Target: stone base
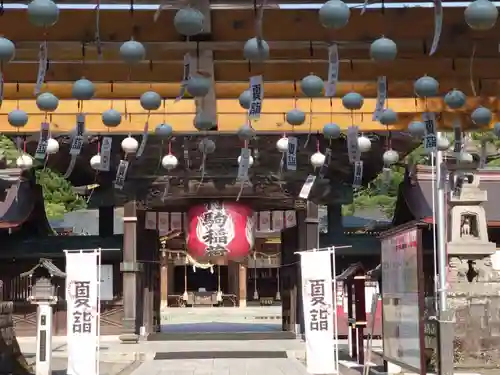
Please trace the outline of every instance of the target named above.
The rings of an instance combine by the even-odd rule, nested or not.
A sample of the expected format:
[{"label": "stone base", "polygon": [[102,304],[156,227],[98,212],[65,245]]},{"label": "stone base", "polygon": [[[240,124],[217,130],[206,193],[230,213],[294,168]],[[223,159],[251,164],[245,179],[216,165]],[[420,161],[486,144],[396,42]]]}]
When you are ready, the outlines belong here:
[{"label": "stone base", "polygon": [[449,242],[447,246],[448,255],[451,256],[457,255],[468,256],[490,255],[495,254],[496,250],[496,244],[491,242],[482,242],[478,240],[471,240],[465,241],[466,240],[458,242]]},{"label": "stone base", "polygon": [[134,333],[127,333],[119,336],[119,340],[120,340],[122,344],[134,344],[138,343],[139,339],[139,335],[138,335]]}]

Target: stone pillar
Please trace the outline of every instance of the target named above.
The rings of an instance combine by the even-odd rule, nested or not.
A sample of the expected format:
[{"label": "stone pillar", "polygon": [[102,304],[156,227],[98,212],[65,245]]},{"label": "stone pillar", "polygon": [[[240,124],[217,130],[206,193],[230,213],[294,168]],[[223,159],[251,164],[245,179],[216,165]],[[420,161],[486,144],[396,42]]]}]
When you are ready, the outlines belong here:
[{"label": "stone pillar", "polygon": [[119,267],[123,275],[123,297],[124,315],[122,323],[122,333],[119,337],[122,343],[137,343],[139,338],[137,331],[136,311],[137,301],[137,274],[140,270],[140,266],[137,261],[136,236],[137,223],[136,206],[135,199],[125,203],[124,208],[123,226],[124,230],[123,251],[123,261]]},{"label": "stone pillar", "polygon": [[238,276],[238,299],[239,307],[246,307],[247,305],[247,264],[242,263],[238,264],[238,271],[239,269]]},{"label": "stone pillar", "polygon": [[114,235],[114,206],[99,206],[99,237],[109,237]]}]

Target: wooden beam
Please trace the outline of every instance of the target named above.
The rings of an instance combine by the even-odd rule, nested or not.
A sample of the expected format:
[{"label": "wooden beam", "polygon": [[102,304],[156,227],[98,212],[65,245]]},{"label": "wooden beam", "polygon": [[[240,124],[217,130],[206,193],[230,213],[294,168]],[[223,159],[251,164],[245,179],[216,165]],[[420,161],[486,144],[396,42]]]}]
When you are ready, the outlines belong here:
[{"label": "wooden beam", "polygon": [[[137,100],[94,100],[88,103],[84,103],[83,110],[87,115],[87,128],[89,132],[123,134],[130,133],[142,133],[145,121],[155,124],[150,129],[163,122],[170,123],[176,132],[194,132],[193,119],[195,112],[195,104],[193,100],[183,100],[175,104],[169,102],[165,109],[153,111],[148,115],[141,107]],[[286,131],[303,132],[317,132],[322,130],[325,123],[336,122],[343,130],[353,124],[359,125],[362,131],[387,131],[386,127],[371,119],[377,100],[367,99],[362,110],[352,114],[343,107],[339,99],[333,100],[331,105],[329,99],[317,99],[312,103],[306,99],[299,99],[295,105],[306,113],[306,121],[303,126],[292,127],[285,123],[285,113],[294,107],[294,101],[289,99],[270,99],[264,101],[262,118],[253,124],[256,130],[264,132],[282,132]],[[425,102],[412,99],[390,99],[389,106],[399,113],[399,123],[389,129],[405,130],[411,120],[421,120],[421,112],[425,110],[436,112],[447,111],[441,99],[429,100]],[[13,101],[5,100],[0,110],[0,118],[3,117],[0,127],[0,133],[18,133],[19,130],[8,125],[6,117],[9,112],[17,108],[22,108],[31,116],[27,126],[20,131],[24,133],[37,133],[45,115],[38,110],[34,101]],[[247,121],[246,111],[241,108],[237,100],[218,100],[218,129],[223,132],[234,132]],[[62,100],[56,113],[49,115],[53,133],[68,133],[75,127],[75,116],[78,112],[78,103],[73,100]],[[464,127],[469,127],[471,122],[467,120],[468,112],[480,104],[488,106],[496,113],[500,108],[497,98],[485,98],[483,99],[470,99],[467,108],[460,113],[442,112],[442,118],[438,124],[442,129],[451,128],[452,117],[458,115],[463,117]],[[122,124],[115,128],[108,129],[101,123],[101,113],[112,107],[124,114]],[[498,120],[495,115],[493,123]]]}]

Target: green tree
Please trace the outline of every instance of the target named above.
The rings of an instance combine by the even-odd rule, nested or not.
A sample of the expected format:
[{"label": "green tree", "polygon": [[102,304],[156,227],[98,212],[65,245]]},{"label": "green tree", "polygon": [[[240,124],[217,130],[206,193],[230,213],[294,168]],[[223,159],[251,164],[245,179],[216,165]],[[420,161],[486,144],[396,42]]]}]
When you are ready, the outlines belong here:
[{"label": "green tree", "polygon": [[[71,184],[59,173],[43,166],[35,164],[35,174],[37,181],[42,187],[47,217],[53,219],[62,218],[65,213],[80,209],[86,208],[86,201],[75,193]],[[17,157],[21,154],[11,139],[5,136],[0,136],[0,155],[5,161],[8,167],[15,167]]]}]

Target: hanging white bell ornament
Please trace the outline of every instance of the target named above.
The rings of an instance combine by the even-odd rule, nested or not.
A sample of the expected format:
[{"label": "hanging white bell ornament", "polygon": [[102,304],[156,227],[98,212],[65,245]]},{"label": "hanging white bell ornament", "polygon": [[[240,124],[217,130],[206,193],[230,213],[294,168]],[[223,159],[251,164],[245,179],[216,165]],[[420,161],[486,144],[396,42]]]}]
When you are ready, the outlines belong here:
[{"label": "hanging white bell ornament", "polygon": [[476,125],[481,126],[488,126],[491,121],[493,116],[491,111],[487,108],[483,107],[478,107],[472,112],[471,117],[472,122]]},{"label": "hanging white bell ornament", "polygon": [[32,25],[40,27],[49,27],[54,25],[58,21],[59,17],[59,8],[53,1],[49,0],[34,0],[28,5],[27,10],[29,20]]},{"label": "hanging white bell ornament", "polygon": [[59,99],[57,97],[50,93],[41,93],[36,99],[36,104],[39,109],[40,110],[44,112],[52,112],[56,110],[58,106],[59,103]]},{"label": "hanging white bell ornament", "polygon": [[102,159],[100,154],[97,154],[93,156],[92,157],[90,160],[90,165],[93,170],[100,170],[101,166],[101,161]]},{"label": "hanging white bell ornament", "polygon": [[208,78],[200,76],[191,76],[187,81],[186,85],[186,89],[189,94],[193,97],[203,97],[207,95],[210,89],[212,81]]},{"label": "hanging white bell ornament", "polygon": [[178,160],[175,156],[171,154],[166,154],[162,159],[161,163],[163,167],[164,168],[170,171],[174,169],[178,166]]},{"label": "hanging white bell ornament", "polygon": [[493,129],[493,133],[498,137],[500,137],[500,123],[496,122],[498,123],[495,123]]},{"label": "hanging white bell ornament", "polygon": [[397,46],[395,42],[388,38],[382,37],[372,42],[370,46],[370,56],[373,60],[382,62],[385,61],[391,61],[395,59],[397,55]]},{"label": "hanging white bell ornament", "polygon": [[245,124],[238,129],[237,134],[239,138],[240,139],[244,141],[248,141],[254,138],[256,134],[255,130],[249,125],[247,124]]},{"label": "hanging white bell ornament", "polygon": [[471,29],[476,30],[488,30],[492,29],[495,25],[498,17],[498,11],[495,4],[490,1],[486,0],[477,0],[472,2],[471,2],[465,10],[464,13],[465,20]]},{"label": "hanging white bell ornament", "polygon": [[0,37],[0,62],[5,64],[6,63],[10,62],[15,56],[15,46],[13,42],[6,38],[2,37]]},{"label": "hanging white bell ornament", "polygon": [[[249,162],[248,160],[249,167],[251,167],[253,165],[254,161],[253,155],[252,157],[250,154],[249,158]],[[238,156],[237,161],[239,165],[241,162],[241,156]]]},{"label": "hanging white bell ornament", "polygon": [[458,156],[458,161],[459,161],[463,163],[472,163],[474,160],[473,155],[467,152],[460,152]]},{"label": "hanging white bell ornament", "polygon": [[324,28],[328,28],[339,29],[344,27],[348,24],[350,16],[350,10],[348,6],[342,1],[338,0],[330,0],[321,6],[319,12],[319,16],[320,22]]},{"label": "hanging white bell ornament", "polygon": [[325,138],[330,139],[335,139],[339,138],[341,134],[341,130],[339,126],[333,123],[329,123],[323,126],[323,134]]},{"label": "hanging white bell ornament", "polygon": [[380,115],[379,122],[384,125],[388,126],[396,124],[398,121],[398,117],[396,112],[395,112],[391,109],[384,109]]},{"label": "hanging white bell ornament", "polygon": [[145,48],[142,43],[138,42],[134,40],[130,40],[123,43],[120,47],[120,54],[121,58],[125,63],[130,64],[135,64],[139,63],[145,59],[146,52]]},{"label": "hanging white bell ornament", "polygon": [[142,108],[148,111],[152,111],[157,110],[160,108],[162,100],[161,96],[157,93],[153,91],[148,91],[144,93],[143,93],[140,98],[140,103]]},{"label": "hanging white bell ornament", "polygon": [[248,60],[252,62],[262,62],[269,59],[270,53],[269,45],[265,40],[261,39],[260,41],[256,38],[251,38],[245,43],[243,51],[244,57]]},{"label": "hanging white bell ornament", "polygon": [[95,88],[94,84],[90,81],[84,78],[83,78],[74,82],[72,89],[72,96],[77,100],[91,100],[95,93]]},{"label": "hanging white bell ornament", "polygon": [[437,96],[439,89],[439,84],[437,80],[432,77],[428,76],[424,76],[415,81],[414,86],[414,90],[416,95],[421,98]]},{"label": "hanging white bell ornament", "polygon": [[27,170],[33,167],[33,160],[31,156],[27,154],[23,154],[17,158],[16,161],[16,166],[21,169],[23,170]]},{"label": "hanging white bell ornament", "polygon": [[173,129],[171,125],[163,123],[163,124],[158,125],[155,129],[155,135],[163,139],[167,139],[171,137],[173,133]]},{"label": "hanging white bell ornament", "polygon": [[122,118],[121,113],[114,109],[110,109],[102,113],[102,121],[105,126],[110,127],[117,127],[121,122]]},{"label": "hanging white bell ornament", "polygon": [[363,96],[358,93],[354,92],[350,92],[343,96],[342,101],[343,106],[347,109],[350,110],[357,110],[361,109],[364,103],[364,99]]},{"label": "hanging white bell ornament", "polygon": [[283,137],[279,139],[276,144],[277,150],[282,153],[284,153],[288,151],[288,149],[289,141],[287,137]]},{"label": "hanging white bell ornament", "polygon": [[323,166],[325,162],[326,156],[322,153],[318,151],[312,155],[311,154],[310,161],[311,165],[315,168],[319,168]]},{"label": "hanging white bell ornament", "polygon": [[174,19],[174,26],[177,32],[182,35],[190,37],[199,34],[203,31],[204,23],[204,17],[203,13],[198,10],[194,8],[187,7],[181,9],[176,12]]},{"label": "hanging white bell ornament", "polygon": [[450,147],[450,140],[445,136],[438,136],[437,139],[436,146],[439,152],[440,151],[447,151]]},{"label": "hanging white bell ornament", "polygon": [[305,120],[305,113],[302,111],[298,109],[293,109],[289,111],[288,111],[286,115],[286,122],[293,126],[298,126],[304,124]]},{"label": "hanging white bell ornament", "polygon": [[250,107],[252,100],[252,93],[249,89],[242,92],[239,97],[239,103],[242,108],[248,110]]},{"label": "hanging white bell ornament", "polygon": [[444,98],[444,101],[449,108],[452,109],[458,109],[462,107],[466,104],[466,96],[463,92],[459,90],[453,89],[446,94]]},{"label": "hanging white bell ornament", "polygon": [[384,152],[383,157],[384,164],[387,166],[390,166],[396,164],[399,160],[399,155],[397,151],[391,149]]},{"label": "hanging white bell ornament", "polygon": [[138,141],[134,138],[130,136],[129,136],[122,140],[121,145],[123,151],[127,154],[135,153],[138,149],[139,145]]},{"label": "hanging white bell ornament", "polygon": [[46,151],[48,155],[56,154],[59,150],[59,144],[57,140],[53,138],[49,138],[47,141],[47,146]]},{"label": "hanging white bell ornament", "polygon": [[216,122],[202,112],[201,112],[197,114],[196,113],[193,124],[196,129],[200,131],[205,131],[214,129],[217,126]]},{"label": "hanging white bell ornament", "polygon": [[28,122],[28,115],[26,112],[22,110],[17,109],[10,112],[9,111],[8,117],[8,121],[11,126],[21,128],[19,127],[24,127]]},{"label": "hanging white bell ornament", "polygon": [[417,137],[423,137],[425,134],[426,128],[424,123],[419,121],[412,121],[408,126],[408,130],[411,134],[412,136]]},{"label": "hanging white bell ornament", "polygon": [[370,151],[371,147],[371,142],[369,138],[365,136],[359,136],[358,139],[358,147],[361,153],[364,153]]},{"label": "hanging white bell ornament", "polygon": [[305,96],[312,98],[313,97],[317,97],[322,95],[324,87],[324,83],[323,79],[313,74],[310,74],[302,79],[300,85],[301,90]]},{"label": "hanging white bell ornament", "polygon": [[203,138],[199,143],[198,147],[199,151],[206,154],[210,154],[214,152],[216,148],[215,142],[212,140],[208,138]]}]

